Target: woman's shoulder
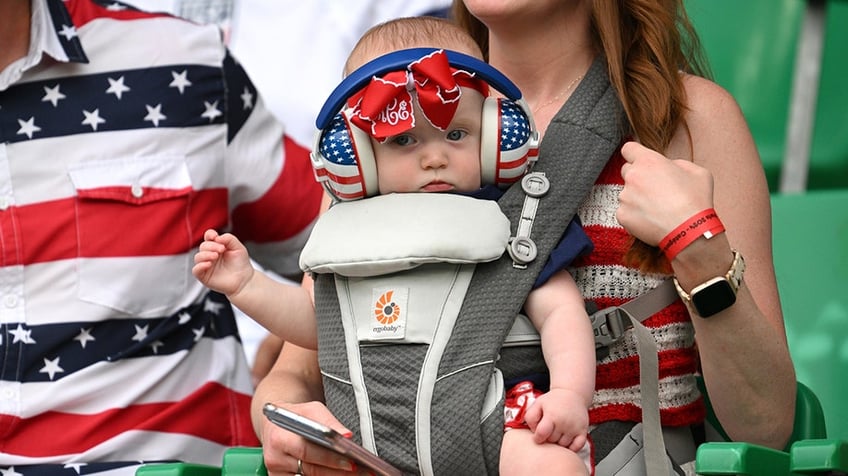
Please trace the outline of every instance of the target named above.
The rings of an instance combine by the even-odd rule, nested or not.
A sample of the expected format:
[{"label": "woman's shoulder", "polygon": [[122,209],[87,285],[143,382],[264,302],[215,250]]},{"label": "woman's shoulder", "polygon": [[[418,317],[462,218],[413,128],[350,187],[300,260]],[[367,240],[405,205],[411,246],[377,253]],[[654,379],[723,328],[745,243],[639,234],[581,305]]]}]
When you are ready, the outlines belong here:
[{"label": "woman's shoulder", "polygon": [[733,95],[718,84],[708,79],[686,73],[683,77],[683,83],[686,96],[685,123],[696,142],[699,136],[719,136],[729,134],[734,137],[737,133],[749,134],[749,130],[742,110]]},{"label": "woman's shoulder", "polygon": [[715,152],[728,144],[752,143],[749,129],[741,108],[731,93],[718,84],[708,79],[690,74],[683,74],[683,83],[686,95],[685,124],[676,134],[670,147],[684,156],[692,157],[688,152],[690,140],[695,147],[696,159],[699,154],[702,160],[710,160],[696,152]]},{"label": "woman's shoulder", "polygon": [[686,94],[685,124],[680,127],[669,146],[671,152],[706,167],[715,173],[722,170],[736,170],[740,175],[743,168],[752,174],[762,173],[762,167],[754,140],[742,110],[730,92],[711,80],[688,74],[682,78]]},{"label": "woman's shoulder", "polygon": [[713,81],[702,77],[690,74],[683,74],[683,82],[686,98],[688,115],[687,120],[696,119],[707,119],[714,120],[718,117],[731,116],[741,117],[742,112],[737,102],[731,93]]}]

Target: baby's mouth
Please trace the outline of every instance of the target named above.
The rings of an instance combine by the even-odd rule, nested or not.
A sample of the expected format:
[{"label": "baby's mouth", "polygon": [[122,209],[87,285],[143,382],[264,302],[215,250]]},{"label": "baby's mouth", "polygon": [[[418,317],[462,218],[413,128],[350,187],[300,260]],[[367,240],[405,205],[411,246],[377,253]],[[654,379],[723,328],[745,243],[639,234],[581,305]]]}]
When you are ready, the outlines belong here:
[{"label": "baby's mouth", "polygon": [[441,181],[433,181],[424,186],[422,190],[426,192],[444,192],[453,190],[454,187],[450,184],[446,182]]}]

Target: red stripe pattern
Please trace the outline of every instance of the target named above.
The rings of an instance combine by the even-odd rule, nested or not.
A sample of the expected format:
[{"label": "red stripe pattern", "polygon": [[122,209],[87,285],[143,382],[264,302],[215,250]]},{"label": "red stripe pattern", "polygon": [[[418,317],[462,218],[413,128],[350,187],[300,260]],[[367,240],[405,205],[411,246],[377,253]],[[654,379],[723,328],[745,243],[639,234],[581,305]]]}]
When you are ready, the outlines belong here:
[{"label": "red stripe pattern", "polygon": [[[53,454],[76,454],[129,431],[164,432],[191,435],[198,435],[225,446],[237,441],[258,446],[249,418],[235,413],[235,421],[217,419],[230,414],[230,405],[249,406],[250,396],[233,391],[217,383],[208,383],[181,401],[131,405],[127,407],[109,409],[93,414],[78,414],[56,411],[46,412],[28,419],[14,419],[9,426],[15,428],[15,437],[2,446],[4,452],[35,457],[47,457]],[[58,428],[62,428],[62,438],[57,438],[53,444],[44,445],[45,435],[54,435]],[[220,424],[209,424],[217,420]]]},{"label": "red stripe pattern", "polygon": [[[313,178],[313,170],[310,162],[309,151],[288,137],[284,137],[284,148],[286,159],[283,172],[267,193],[257,201],[241,205],[233,211],[233,224],[243,239],[260,243],[276,241],[281,237],[292,238],[310,225],[318,214],[323,190]],[[270,221],[267,215],[269,209],[278,209],[283,213],[274,215]],[[286,202],[300,205],[292,207],[281,207]]]},{"label": "red stripe pattern", "polygon": [[[4,266],[19,264],[25,265],[81,257],[94,258],[169,255],[191,252],[202,237],[203,231],[209,228],[225,228],[229,220],[226,211],[219,206],[227,201],[227,192],[224,188],[198,191],[188,191],[159,199],[140,206],[125,201],[96,199],[91,194],[81,193],[78,198],[70,198],[10,208],[0,215],[16,226],[2,227],[14,231],[6,242],[20,242],[20,253],[11,253],[14,247],[8,246],[10,254],[4,261]],[[160,230],[170,230],[163,236]]]},{"label": "red stripe pattern", "polygon": [[101,19],[109,18],[117,20],[132,20],[168,16],[165,14],[159,14],[140,11],[136,9],[127,7],[121,8],[117,2],[111,1],[107,2],[89,1],[67,1],[66,4],[69,12],[75,25],[79,28],[93,21]]},{"label": "red stripe pattern", "polygon": [[[575,264],[576,280],[584,295],[593,300],[601,309],[622,304],[654,287],[664,276],[647,276],[635,269],[624,266],[622,259],[633,239],[614,218],[618,205],[618,192],[624,183],[619,171],[624,162],[618,150],[601,173],[589,197],[580,208],[579,213],[584,229],[594,245],[594,251],[590,255],[579,258]],[[697,367],[697,356],[690,319],[684,305],[679,300],[643,322],[659,344],[660,408],[663,425],[687,425],[702,421],[705,413],[702,397],[698,392],[694,377]],[[590,410],[590,420],[595,424],[610,420],[641,421],[641,411],[639,395],[639,360],[632,331],[628,331],[624,339],[611,347],[609,356],[598,362],[595,400]]]}]

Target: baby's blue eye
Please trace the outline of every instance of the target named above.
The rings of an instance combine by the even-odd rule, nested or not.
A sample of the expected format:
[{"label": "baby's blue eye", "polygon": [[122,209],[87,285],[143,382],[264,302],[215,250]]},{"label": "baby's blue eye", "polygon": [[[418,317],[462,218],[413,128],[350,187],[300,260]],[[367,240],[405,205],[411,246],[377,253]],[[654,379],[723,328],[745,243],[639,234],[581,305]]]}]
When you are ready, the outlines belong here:
[{"label": "baby's blue eye", "polygon": [[452,130],[447,133],[447,139],[453,141],[457,141],[461,139],[467,135],[468,134],[464,131],[460,130]]},{"label": "baby's blue eye", "polygon": [[411,137],[412,136],[407,135],[403,134],[405,135],[401,135],[394,137],[391,142],[399,146],[405,146],[410,145],[413,141]]}]

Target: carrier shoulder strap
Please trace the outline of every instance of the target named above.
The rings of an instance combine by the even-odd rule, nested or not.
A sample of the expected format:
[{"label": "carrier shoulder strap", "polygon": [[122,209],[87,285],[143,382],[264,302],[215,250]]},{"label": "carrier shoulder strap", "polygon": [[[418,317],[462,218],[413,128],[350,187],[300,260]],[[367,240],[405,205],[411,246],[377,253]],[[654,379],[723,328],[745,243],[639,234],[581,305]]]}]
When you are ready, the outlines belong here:
[{"label": "carrier shoulder strap", "polygon": [[[440,431],[432,437],[433,453],[441,455],[434,462],[464,460],[470,469],[486,467],[485,458],[498,448],[476,448],[472,442],[481,441],[479,419],[483,410],[482,396],[486,394],[503,341],[549,255],[560,239],[566,224],[573,218],[579,205],[588,194],[601,171],[620,143],[624,124],[622,108],[615,91],[609,84],[604,58],[597,58],[581,83],[547,128],[533,172],[544,174],[550,183],[550,189],[538,202],[532,233],[536,249],[536,259],[526,264],[526,268],[515,267],[512,258],[506,254],[496,261],[478,265],[473,277],[457,323],[445,350],[439,371],[440,380],[434,390],[431,420],[434,431]],[[517,234],[526,193],[516,184],[506,192],[499,202],[504,213],[510,219],[513,235]],[[449,410],[459,403],[477,406],[474,411],[461,414],[479,420],[469,421]],[[477,366],[475,373],[462,372],[462,385],[451,381],[450,376],[471,363]],[[449,474],[452,468],[434,467],[434,474]]]}]

